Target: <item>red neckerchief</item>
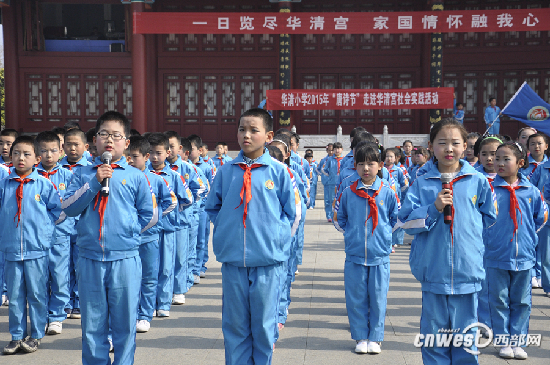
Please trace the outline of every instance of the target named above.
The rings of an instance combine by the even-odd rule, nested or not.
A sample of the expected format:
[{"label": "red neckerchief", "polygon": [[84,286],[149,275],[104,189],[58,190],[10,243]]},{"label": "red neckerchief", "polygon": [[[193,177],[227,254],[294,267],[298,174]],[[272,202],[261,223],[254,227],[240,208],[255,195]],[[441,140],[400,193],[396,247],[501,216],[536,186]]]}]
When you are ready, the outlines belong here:
[{"label": "red neckerchief", "polygon": [[247,207],[252,198],[251,183],[251,170],[260,167],[264,165],[255,163],[250,166],[243,164],[237,164],[244,171],[243,180],[243,185],[240,193],[241,201],[239,205],[235,209],[239,208],[244,202],[244,206],[243,223],[245,229],[246,227]]},{"label": "red neckerchief", "polygon": [[21,207],[23,196],[23,185],[33,180],[30,178],[15,178],[14,180],[20,183],[16,190],[16,198],[18,210],[15,216],[14,217],[14,222],[16,217],[17,219],[17,223],[16,227],[18,227],[19,221],[20,223]]},{"label": "red neckerchief", "polygon": [[63,165],[64,168],[68,168],[71,172],[73,168],[79,165],[77,164],[79,163],[74,163],[76,164],[67,164]]},{"label": "red neckerchief", "polygon": [[335,157],[335,158],[337,161],[338,166],[337,173],[338,175],[340,172],[340,161],[344,158],[342,157]]},{"label": "red neckerchief", "polygon": [[220,166],[223,166],[224,162],[223,161],[223,157],[217,157],[220,161]]},{"label": "red neckerchief", "polygon": [[5,166],[9,168],[13,167],[13,162],[8,162],[10,163],[4,163]]},{"label": "red neckerchief", "polygon": [[[454,216],[455,214],[454,204],[452,205],[451,206],[451,220],[450,229],[451,235],[452,245],[454,244],[453,233]],[[464,178],[469,175],[464,175],[457,177],[450,182],[450,186],[451,194],[453,194],[453,184],[458,181]]]},{"label": "red neckerchief", "polygon": [[[53,170],[49,172],[45,171],[42,171],[38,170],[38,173],[42,175],[44,177],[51,181],[51,180],[50,176],[55,174],[59,171],[57,170]],[[56,185],[52,182],[52,183],[56,189],[57,191],[57,189]]]},{"label": "red neckerchief", "polygon": [[[519,210],[522,220],[522,212],[518,202],[517,197],[514,190],[518,190],[521,186],[511,187],[513,186],[506,185],[502,187],[508,190],[510,194],[510,211],[509,213],[514,223],[514,236],[517,232],[518,228],[517,216],[516,213],[516,209]],[[511,242],[514,239],[512,238]]]},{"label": "red neckerchief", "polygon": [[358,189],[357,188],[359,180],[357,180],[350,187],[352,192],[361,197],[367,199],[369,207],[369,214],[365,222],[365,227],[369,218],[372,218],[373,224],[372,233],[373,235],[374,231],[378,224],[378,210],[377,205],[375,199],[382,189],[383,184],[382,181],[379,188],[371,197],[366,190]]},{"label": "red neckerchief", "polygon": [[170,170],[177,171],[178,171],[178,166],[177,165],[173,165],[169,167],[172,169]]},{"label": "red neckerchief", "polygon": [[[98,207],[98,211],[100,220],[99,233],[99,240],[101,244],[102,231],[102,228],[104,217],[106,207],[109,197],[110,196],[103,196],[102,197],[101,192],[98,192],[95,198],[94,206],[93,210],[96,210],[96,207]],[[116,167],[121,168],[121,166],[117,164],[110,164],[111,168],[115,169]],[[98,167],[102,165],[100,165],[95,166]],[[98,201],[99,203],[99,208],[98,205]]]}]

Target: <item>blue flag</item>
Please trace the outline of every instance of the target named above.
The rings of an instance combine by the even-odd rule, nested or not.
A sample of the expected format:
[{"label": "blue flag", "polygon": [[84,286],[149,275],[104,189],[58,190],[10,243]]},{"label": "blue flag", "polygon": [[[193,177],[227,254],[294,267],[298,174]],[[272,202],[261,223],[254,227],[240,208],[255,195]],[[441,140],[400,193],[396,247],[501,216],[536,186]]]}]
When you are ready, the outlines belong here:
[{"label": "blue flag", "polygon": [[520,88],[503,109],[502,113],[507,115],[512,118],[522,122],[550,136],[550,105],[537,95],[529,86],[525,81]]}]

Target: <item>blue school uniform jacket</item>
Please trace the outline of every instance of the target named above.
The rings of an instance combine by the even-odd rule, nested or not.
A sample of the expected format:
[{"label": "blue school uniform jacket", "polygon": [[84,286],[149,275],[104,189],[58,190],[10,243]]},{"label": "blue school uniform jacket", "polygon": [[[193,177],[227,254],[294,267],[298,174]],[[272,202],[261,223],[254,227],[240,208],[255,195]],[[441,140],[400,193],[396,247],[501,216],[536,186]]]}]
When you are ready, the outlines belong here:
[{"label": "blue school uniform jacket", "polygon": [[21,202],[20,221],[17,216],[18,210],[16,195],[17,189],[21,184],[14,179],[20,178],[14,170],[7,178],[0,181],[0,216],[4,218],[0,226],[0,249],[5,255],[5,260],[12,261],[20,261],[39,258],[46,255],[52,244],[52,239],[55,223],[61,223],[60,215],[61,211],[61,199],[51,181],[38,174],[37,169],[33,168],[31,173],[26,177],[32,180],[23,185],[23,196]]},{"label": "blue school uniform jacket", "polygon": [[323,185],[326,185],[326,182],[328,178],[323,172],[324,167],[325,169],[327,159],[330,157],[328,154],[322,159],[321,159],[317,167],[317,171],[319,176],[321,177],[321,181]]},{"label": "blue school uniform jacket", "polygon": [[[338,183],[336,186],[336,200],[340,197],[344,189],[348,187],[360,178],[355,168],[347,168],[339,174]],[[395,182],[393,178],[384,166],[382,169],[382,180],[386,186],[391,188],[396,192],[396,187]]]},{"label": "blue school uniform jacket", "polygon": [[531,184],[535,185],[544,195],[545,185],[548,180],[550,176],[550,161],[548,161],[544,163],[539,165],[534,172],[530,179]]},{"label": "blue school uniform jacket", "polygon": [[539,166],[544,164],[548,161],[548,157],[544,154],[543,159],[540,163],[535,161],[530,155],[528,158],[529,165],[525,168],[519,170],[519,172],[526,176],[528,180],[530,180],[538,167]]},{"label": "blue school uniform jacket", "polygon": [[[67,189],[71,182],[73,177],[73,173],[67,169],[61,167],[60,163],[56,164],[49,173],[45,171],[41,163],[37,167],[37,173],[51,181],[62,199],[66,196]],[[75,226],[75,217],[67,217],[65,213],[61,212],[62,223],[57,224],[55,227],[54,233],[52,237],[54,244],[59,239],[72,234]]]},{"label": "blue school uniform jacket", "polygon": [[497,124],[500,123],[500,119],[499,114],[502,110],[497,106],[493,107],[489,105],[489,106],[486,107],[484,117],[485,123],[488,125],[493,122]]},{"label": "blue school uniform jacket", "polygon": [[[64,156],[59,163],[61,166],[67,169],[73,173],[73,174],[78,171],[83,167],[92,165],[93,163],[89,162],[84,156],[78,161],[76,163],[72,164],[68,162],[67,156]],[[75,218],[74,216],[74,221],[75,225],[71,233],[71,235],[75,235],[77,234],[76,225],[81,217],[77,216]]]},{"label": "blue school uniform jacket", "polygon": [[356,194],[351,187],[347,187],[343,192],[334,215],[334,224],[337,229],[344,234],[346,260],[360,265],[371,266],[388,263],[392,247],[392,228],[396,224],[399,206],[396,193],[377,176],[371,187],[366,188],[361,180],[357,180],[357,190],[361,189],[367,192],[371,197],[377,192],[375,199],[378,210],[378,225],[373,229],[373,219],[368,217],[371,212],[367,199]]},{"label": "blue school uniform jacket", "polygon": [[228,156],[223,155],[220,157],[216,155],[212,158],[211,159],[213,162],[216,168],[217,169],[218,169],[230,160],[226,157]]},{"label": "blue school uniform jacket", "polygon": [[[178,207],[183,209],[183,207],[188,208],[193,202],[192,194],[185,181],[180,174],[172,170],[169,166],[165,164],[164,168],[158,173],[151,171],[152,174],[156,174],[164,179],[168,184],[170,190],[175,196],[178,202]],[[169,232],[174,232],[186,224],[185,220],[186,216],[182,213],[180,213],[180,209],[174,209],[163,216],[162,225],[163,230]]]},{"label": "blue school uniform jacket", "polygon": [[309,206],[309,197],[310,185],[309,180],[301,167],[293,161],[291,159],[290,163],[290,167],[294,173],[294,175],[297,175],[297,181],[300,181],[303,185],[303,189],[305,189],[306,194],[304,203],[308,206]]},{"label": "blue school uniform jacket", "polygon": [[394,228],[403,228],[409,235],[415,235],[412,243],[409,261],[412,273],[422,285],[422,290],[438,294],[468,294],[479,291],[485,275],[483,264],[483,229],[492,226],[496,220],[496,201],[488,181],[467,163],[461,161],[461,168],[453,184],[454,197],[453,195],[454,217],[451,233],[451,226],[444,223],[443,213],[438,212],[434,204],[437,195],[442,189],[441,176],[436,162],[426,174],[417,177],[415,182],[409,189],[398,214],[399,220]]},{"label": "blue school uniform jacket", "polygon": [[76,216],[80,214],[80,219],[77,224],[79,255],[86,258],[99,261],[112,261],[137,256],[141,239],[140,235],[146,227],[150,227],[158,221],[158,215],[154,211],[155,207],[150,189],[145,176],[140,170],[128,165],[123,155],[120,160],[112,163],[120,166],[113,169],[113,175],[110,181],[110,192],[103,215],[103,220],[100,219],[101,206],[105,198],[100,196],[101,185],[96,179],[97,167],[102,164],[99,157],[94,161],[94,165],[82,167],[75,175],[63,202],[63,209],[68,216]]},{"label": "blue school uniform jacket", "polygon": [[354,157],[353,150],[352,150],[345,156],[344,156],[341,162],[341,171],[346,168],[353,168],[354,166]]},{"label": "blue school uniform jacket", "polygon": [[143,172],[147,180],[152,196],[156,214],[159,216],[156,225],[152,220],[147,228],[145,226],[145,230],[141,236],[141,244],[151,242],[159,239],[159,235],[163,228],[162,219],[174,210],[178,211],[178,199],[176,195],[170,187],[168,181],[161,176],[154,173],[146,168]]},{"label": "blue school uniform jacket", "polygon": [[453,106],[453,118],[457,121],[461,123],[463,123],[464,117],[464,109],[460,110],[457,108],[457,104],[456,99],[454,99]]},{"label": "blue school uniform jacket", "polygon": [[519,206],[516,210],[516,220],[518,228],[516,232],[514,222],[510,214],[510,192],[504,187],[510,185],[497,174],[492,184],[497,198],[498,208],[498,215],[496,223],[486,231],[485,263],[487,267],[492,267],[507,270],[517,271],[530,269],[534,266],[536,256],[535,249],[538,243],[537,233],[548,220],[548,211],[547,206],[538,188],[532,185],[524,175],[518,174],[519,180],[518,184],[519,188],[515,192]]},{"label": "blue school uniform jacket", "polygon": [[338,176],[343,170],[342,161],[344,157],[338,157],[338,158],[333,155],[326,159],[325,165],[322,170],[322,173],[327,177],[325,185],[336,185],[338,181]]},{"label": "blue school uniform jacket", "polygon": [[[241,267],[267,266],[287,261],[290,255],[291,227],[296,227],[301,217],[296,214],[296,206],[301,204],[299,194],[295,191],[290,174],[284,165],[270,157],[266,148],[263,155],[255,162],[261,166],[251,170],[251,201],[246,205],[246,194],[244,194],[242,205],[240,196],[244,186],[244,172],[240,166],[246,166],[242,150],[235,159],[220,168],[207,200],[205,209],[214,225],[213,236],[213,247],[217,261]],[[247,206],[247,214],[244,218],[244,206]]]},{"label": "blue school uniform jacket", "polygon": [[301,169],[303,173],[304,171],[304,167],[306,163],[307,165],[307,161],[301,157],[293,151],[291,151],[291,154],[290,159],[296,163]]},{"label": "blue school uniform jacket", "polygon": [[[10,170],[7,166],[0,164],[0,180],[5,178],[6,177],[10,174]],[[0,157],[1,159],[1,155]]]},{"label": "blue school uniform jacket", "polygon": [[403,172],[400,166],[396,165],[391,168],[386,167],[391,175],[395,183],[396,187],[396,191],[398,195],[399,199],[402,199],[405,195],[409,186],[409,182],[407,176]]},{"label": "blue school uniform jacket", "polygon": [[211,185],[215,177],[216,171],[215,167],[214,167],[208,163],[203,160],[202,157],[199,157],[199,161],[195,164],[202,172],[207,179],[209,184]]},{"label": "blue school uniform jacket", "polygon": [[317,169],[318,163],[314,160],[313,159],[311,163],[308,162],[306,165],[306,174],[310,182],[310,185],[317,185],[318,181],[318,173]]}]

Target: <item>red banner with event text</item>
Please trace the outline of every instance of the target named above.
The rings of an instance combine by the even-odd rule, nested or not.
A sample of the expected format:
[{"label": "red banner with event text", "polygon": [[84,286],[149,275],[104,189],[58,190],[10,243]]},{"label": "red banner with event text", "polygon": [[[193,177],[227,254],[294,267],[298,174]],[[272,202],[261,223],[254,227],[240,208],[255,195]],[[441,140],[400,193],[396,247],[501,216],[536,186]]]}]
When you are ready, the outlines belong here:
[{"label": "red banner with event text", "polygon": [[133,34],[373,34],[396,33],[485,32],[550,31],[550,8],[534,8],[532,9],[514,9],[410,12],[350,12],[304,13],[300,12],[284,13],[236,13],[228,12],[220,13],[198,12],[134,12]]},{"label": "red banner with event text", "polygon": [[296,89],[284,90],[267,90],[266,110],[324,110],[363,109],[452,109],[454,88],[450,87],[437,88],[395,89],[325,89],[303,90]]}]

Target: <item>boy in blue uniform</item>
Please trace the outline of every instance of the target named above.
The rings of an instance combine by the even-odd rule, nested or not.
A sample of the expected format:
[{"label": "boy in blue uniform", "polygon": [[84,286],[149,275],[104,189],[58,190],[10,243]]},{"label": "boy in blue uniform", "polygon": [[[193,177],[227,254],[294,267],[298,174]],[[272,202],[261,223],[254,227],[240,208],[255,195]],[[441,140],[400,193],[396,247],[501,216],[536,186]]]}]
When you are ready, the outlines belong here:
[{"label": "boy in blue uniform", "polygon": [[264,144],[273,138],[273,121],[268,113],[260,109],[252,109],[245,112],[240,119],[237,138],[242,149],[237,158],[223,166],[218,173],[206,204],[206,210],[214,223],[213,246],[217,260],[222,263],[222,286],[223,290],[222,329],[224,336],[226,364],[271,364],[273,346],[278,334],[277,324],[278,304],[284,263],[289,259],[291,227],[296,218],[296,199],[290,176],[286,167],[270,157]]},{"label": "boy in blue uniform", "polygon": [[[73,128],[65,133],[63,145],[65,156],[60,163],[63,167],[73,172],[73,174],[78,171],[83,167],[91,164],[83,154],[88,149],[87,139],[85,133],[79,129]],[[68,318],[77,319],[81,319],[78,286],[76,277],[78,254],[78,245],[76,244],[77,236],[76,228],[71,232],[70,243],[69,274],[70,272],[69,287],[70,299],[65,309]],[[78,215],[74,220],[76,226],[79,220]]]},{"label": "boy in blue uniform", "polygon": [[183,211],[184,215],[180,229],[176,231],[176,245],[174,273],[174,284],[172,304],[180,305],[185,303],[185,296],[193,282],[192,274],[189,269],[191,247],[196,247],[196,235],[198,224],[198,218],[197,216],[199,203],[208,190],[207,186],[199,176],[196,167],[187,162],[190,148],[190,143],[185,139],[181,139],[177,133],[173,131],[168,131],[163,133],[169,138],[170,152],[166,160],[172,170],[178,172],[186,181],[193,195],[193,203],[190,208]]},{"label": "boy in blue uniform", "polygon": [[[98,118],[96,125],[97,134],[94,142],[101,157],[105,151],[112,154],[111,164],[104,164],[98,157],[91,166],[85,166],[76,172],[63,203],[63,210],[69,216],[81,216],[77,225],[79,254],[77,276],[79,287],[87,289],[80,293],[82,317],[82,360],[84,365],[91,364],[110,363],[108,333],[111,324],[115,354],[115,363],[124,364],[133,363],[142,266],[139,256],[140,235],[146,227],[154,226],[159,216],[154,214],[154,204],[145,175],[140,171],[128,165],[123,154],[129,143],[130,123],[124,115],[118,112],[110,111]],[[102,183],[106,177],[110,179],[108,195],[101,194]]]},{"label": "boy in blue uniform", "polygon": [[212,159],[215,166],[218,169],[229,160],[228,159],[226,155],[225,157],[224,142],[218,142],[215,148],[216,156]]},{"label": "boy in blue uniform", "polygon": [[[47,321],[46,288],[48,273],[48,255],[55,223],[59,218],[61,211],[61,199],[54,186],[50,181],[42,177],[33,166],[40,161],[38,149],[31,136],[20,136],[13,142],[11,149],[11,157],[14,163],[14,169],[8,177],[0,181],[0,215],[7,218],[0,227],[0,248],[5,256],[5,273],[9,299],[9,329],[13,340],[4,349],[4,354],[13,354],[21,350],[28,352],[36,351],[44,334]],[[27,339],[27,302],[29,307],[31,329],[30,338]]]},{"label": "boy in blue uniform", "polygon": [[18,132],[13,129],[3,129],[0,133],[0,164],[4,165],[8,167],[12,167],[13,165],[11,159],[10,153],[12,144],[18,136]]},{"label": "boy in blue uniform", "polygon": [[322,169],[322,172],[327,178],[325,186],[325,211],[327,220],[329,223],[332,222],[332,205],[334,200],[335,194],[335,189],[338,178],[338,176],[342,170],[341,162],[344,158],[340,157],[343,149],[341,142],[336,142],[333,146],[334,154],[326,160],[326,162]]},{"label": "boy in blue uniform", "polygon": [[305,158],[307,162],[306,169],[306,174],[310,181],[310,204],[309,209],[314,209],[317,190],[318,177],[317,166],[317,162],[313,158],[313,154],[310,153],[305,155]]},{"label": "boy in blue uniform", "polygon": [[489,134],[498,135],[500,128],[500,120],[501,110],[496,104],[496,98],[489,98],[489,106],[485,110],[484,118],[486,125]]},{"label": "boy in blue uniform", "polygon": [[149,142],[146,138],[139,136],[134,136],[130,138],[130,144],[128,148],[132,162],[131,165],[144,173],[146,177],[152,193],[155,204],[156,202],[155,214],[158,214],[158,220],[157,224],[147,229],[141,236],[141,243],[139,249],[140,258],[142,263],[142,273],[140,303],[138,313],[138,321],[136,325],[136,332],[141,333],[146,332],[150,329],[150,325],[156,306],[160,254],[159,247],[159,238],[162,233],[162,218],[176,209],[178,201],[176,196],[170,189],[166,180],[148,169],[147,170],[146,163],[149,159],[151,146]]},{"label": "boy in blue uniform", "polygon": [[464,107],[463,103],[457,103],[456,96],[456,94],[454,94],[453,105],[453,118],[457,121],[463,124],[464,120]]},{"label": "boy in blue uniform", "polygon": [[[47,334],[51,335],[60,334],[62,331],[62,321],[66,319],[67,315],[64,310],[68,303],[70,298],[69,287],[69,280],[70,238],[75,223],[73,218],[66,218],[62,223],[57,225],[54,232],[52,244],[49,254],[49,262],[48,266],[49,272],[47,292],[48,308],[48,325]],[[41,158],[41,162],[37,167],[38,173],[51,181],[54,185],[61,197],[63,198],[72,179],[73,175],[70,171],[62,167],[58,162],[61,149],[60,138],[53,132],[41,132],[36,138]]]},{"label": "boy in blue uniform", "polygon": [[[176,242],[178,238],[185,238],[185,235],[178,237],[178,232],[185,229],[184,214],[180,214],[179,210],[174,210],[163,218],[163,229],[160,236],[159,246],[160,256],[160,266],[158,280],[156,307],[158,317],[169,317],[169,311],[172,303],[174,286],[174,279],[176,256]],[[187,195],[188,190],[187,185],[181,175],[169,167],[166,163],[166,159],[170,152],[170,147],[169,140],[163,133],[153,133],[148,136],[150,147],[150,160],[153,173],[163,178],[180,203],[186,206],[192,204],[192,199]]]},{"label": "boy in blue uniform", "polygon": [[[199,215],[199,220],[196,250],[196,258],[192,272],[193,274],[194,284],[200,283],[200,278],[205,277],[206,269],[206,263],[208,260],[208,242],[210,234],[210,222],[207,213],[203,210],[207,199],[203,199],[200,206]],[[201,149],[203,148],[202,139],[197,135],[192,135],[187,138],[191,142],[192,148],[189,155],[189,159],[203,174],[206,178],[209,185],[211,186],[216,172],[214,167],[204,161],[201,155]]]},{"label": "boy in blue uniform", "polygon": [[[4,254],[0,249],[0,306],[2,305],[9,306],[9,301],[5,291],[7,291],[6,286],[4,272]],[[0,180],[5,178],[10,174],[10,170],[7,166],[0,164]]]}]

